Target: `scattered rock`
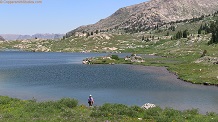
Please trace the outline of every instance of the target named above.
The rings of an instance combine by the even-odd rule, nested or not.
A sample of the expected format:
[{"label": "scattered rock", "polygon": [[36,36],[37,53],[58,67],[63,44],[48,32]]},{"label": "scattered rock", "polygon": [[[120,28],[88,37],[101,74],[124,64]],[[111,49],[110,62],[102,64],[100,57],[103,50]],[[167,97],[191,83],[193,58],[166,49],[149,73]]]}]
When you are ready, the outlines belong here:
[{"label": "scattered rock", "polygon": [[218,57],[215,57],[205,56],[203,57],[202,57],[195,61],[195,63],[207,63],[214,64],[218,64]]},{"label": "scattered rock", "polygon": [[206,85],[210,85],[210,83],[209,82],[205,82],[202,84]]},{"label": "scattered rock", "polygon": [[91,64],[92,60],[92,58],[87,58],[83,60],[82,63],[83,64]]},{"label": "scattered rock", "polygon": [[139,118],[137,119],[141,121],[142,119],[143,118]]},{"label": "scattered rock", "polygon": [[137,56],[136,54],[133,54],[129,57],[128,55],[125,59],[125,61],[129,61],[137,63],[141,63],[145,62],[141,56]]}]

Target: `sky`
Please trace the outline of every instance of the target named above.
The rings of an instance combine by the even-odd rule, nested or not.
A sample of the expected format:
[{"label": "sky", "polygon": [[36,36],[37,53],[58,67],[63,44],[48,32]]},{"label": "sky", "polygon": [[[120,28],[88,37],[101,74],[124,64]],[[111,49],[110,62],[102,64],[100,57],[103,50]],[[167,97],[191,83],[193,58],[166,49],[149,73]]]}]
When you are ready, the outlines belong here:
[{"label": "sky", "polygon": [[[28,34],[30,35],[38,33],[59,33],[64,34],[82,25],[94,24],[98,21],[107,17],[114,13],[114,12],[120,8],[140,3],[147,1],[148,0],[0,0],[0,34]],[[12,1],[17,1],[38,2],[40,3],[19,3],[7,4]]]}]

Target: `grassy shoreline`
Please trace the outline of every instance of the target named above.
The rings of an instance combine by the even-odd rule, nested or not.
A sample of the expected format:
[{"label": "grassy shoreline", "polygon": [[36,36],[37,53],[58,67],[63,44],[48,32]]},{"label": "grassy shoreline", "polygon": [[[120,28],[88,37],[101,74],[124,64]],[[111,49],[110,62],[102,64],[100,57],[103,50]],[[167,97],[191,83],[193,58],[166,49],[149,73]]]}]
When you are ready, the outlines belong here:
[{"label": "grassy shoreline", "polygon": [[108,57],[94,57],[96,58],[92,58],[90,64],[127,64],[136,65],[149,66],[164,67],[171,73],[177,76],[177,77],[185,82],[188,82],[194,84],[209,85],[214,86],[218,86],[218,79],[214,78],[206,78],[202,77],[204,74],[204,72],[208,72],[208,70],[211,70],[211,73],[213,69],[216,70],[217,68],[217,67],[213,65],[209,65],[190,63],[186,62],[173,58],[170,59],[167,57],[153,58],[143,59],[144,61],[139,63],[137,62],[133,62],[124,60],[124,58],[113,59]]},{"label": "grassy shoreline", "polygon": [[96,122],[108,121],[133,122],[142,121],[155,122],[178,121],[188,121],[192,122],[199,121],[212,122],[218,121],[218,114],[211,112],[207,113],[204,115],[199,113],[197,109],[187,110],[183,111],[175,110],[171,108],[167,108],[163,109],[159,107],[152,108],[147,110],[141,108],[137,106],[128,106],[121,104],[112,104],[106,103],[101,106],[95,106],[91,108],[84,105],[79,105],[77,100],[68,98],[65,98],[55,101],[36,102],[35,100],[22,100],[8,97],[4,96],[0,96],[0,121],[14,122],[15,121],[27,121],[31,122],[34,121],[45,122],[50,121],[54,122],[63,121],[75,121],[79,122],[90,121],[98,121]]}]

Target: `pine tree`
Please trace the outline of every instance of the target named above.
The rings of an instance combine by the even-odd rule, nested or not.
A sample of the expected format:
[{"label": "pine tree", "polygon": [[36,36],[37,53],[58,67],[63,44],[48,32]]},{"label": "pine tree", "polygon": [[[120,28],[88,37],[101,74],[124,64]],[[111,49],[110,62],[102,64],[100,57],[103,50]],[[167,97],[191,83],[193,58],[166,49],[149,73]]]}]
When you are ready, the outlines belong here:
[{"label": "pine tree", "polygon": [[202,29],[200,27],[198,30],[198,34],[201,34]]},{"label": "pine tree", "polygon": [[184,36],[183,35],[182,31],[178,31],[175,37],[175,39],[180,39]]},{"label": "pine tree", "polygon": [[156,29],[159,30],[159,25],[157,23]]},{"label": "pine tree", "polygon": [[172,31],[175,31],[175,26],[172,26]]},{"label": "pine tree", "polygon": [[142,41],[146,40],[145,39],[144,35],[142,38]]},{"label": "pine tree", "polygon": [[182,35],[184,35],[181,37],[186,38],[187,38],[189,34],[188,30],[186,28],[185,32],[184,30]]},{"label": "pine tree", "polygon": [[89,31],[87,34],[87,37],[91,36],[90,35]]},{"label": "pine tree", "polygon": [[169,32],[168,30],[166,36],[169,36]]},{"label": "pine tree", "polygon": [[206,35],[208,33],[211,33],[210,27],[205,23],[205,26],[203,27],[205,31]]},{"label": "pine tree", "polygon": [[94,32],[97,34],[100,32],[97,30]]},{"label": "pine tree", "polygon": [[211,34],[212,32],[212,37],[209,43],[209,44],[213,44],[213,43],[217,44],[218,42],[218,21],[211,23],[210,28]]},{"label": "pine tree", "polygon": [[168,29],[174,31],[175,31],[175,26],[172,26]]}]

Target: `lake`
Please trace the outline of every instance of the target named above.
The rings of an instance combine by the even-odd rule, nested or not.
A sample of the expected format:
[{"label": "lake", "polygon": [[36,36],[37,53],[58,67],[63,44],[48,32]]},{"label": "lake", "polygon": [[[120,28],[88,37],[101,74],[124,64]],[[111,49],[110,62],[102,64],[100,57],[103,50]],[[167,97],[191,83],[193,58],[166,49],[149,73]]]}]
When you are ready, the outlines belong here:
[{"label": "lake", "polygon": [[[95,105],[101,105],[105,103],[119,103],[129,105],[136,105],[141,106],[146,103],[152,103],[161,106],[162,108],[169,107],[181,110],[196,108],[198,108],[201,113],[205,113],[208,111],[212,111],[218,113],[218,88],[214,86],[195,85],[181,81],[174,75],[168,72],[165,68],[137,66],[133,65],[82,65],[82,60],[88,57],[103,56],[108,54],[100,53],[36,53],[30,52],[8,51],[0,52],[0,95],[13,97],[23,99],[31,99],[35,98],[39,101],[51,100],[55,100],[67,97],[78,99],[81,104],[87,104],[88,95],[92,94],[95,100]],[[122,56],[126,56],[128,54],[119,54]]]}]

